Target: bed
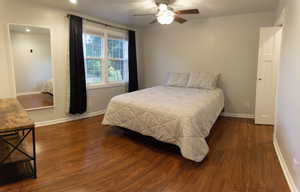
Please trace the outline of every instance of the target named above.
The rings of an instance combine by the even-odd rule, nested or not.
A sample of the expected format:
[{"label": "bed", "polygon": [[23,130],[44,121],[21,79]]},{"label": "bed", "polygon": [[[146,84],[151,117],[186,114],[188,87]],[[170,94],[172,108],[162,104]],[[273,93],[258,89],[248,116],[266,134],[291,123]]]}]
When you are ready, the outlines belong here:
[{"label": "bed", "polygon": [[158,87],[149,88],[142,90],[113,97],[109,104],[103,120],[103,124],[122,127],[142,134],[147,136],[151,136],[161,141],[177,145],[180,149],[182,155],[186,158],[200,163],[206,156],[209,150],[208,146],[205,139],[208,135],[213,125],[224,108],[224,95],[222,90],[218,88],[212,90],[181,87],[157,86]]},{"label": "bed", "polygon": [[43,86],[42,91],[42,93],[53,95],[53,79],[49,79],[51,80],[46,81]]}]

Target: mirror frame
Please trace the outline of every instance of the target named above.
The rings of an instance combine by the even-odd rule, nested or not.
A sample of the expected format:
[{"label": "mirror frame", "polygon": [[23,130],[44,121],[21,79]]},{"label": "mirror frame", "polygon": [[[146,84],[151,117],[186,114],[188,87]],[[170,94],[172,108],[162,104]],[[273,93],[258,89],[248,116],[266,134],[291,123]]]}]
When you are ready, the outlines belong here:
[{"label": "mirror frame", "polygon": [[17,25],[17,26],[32,27],[48,29],[50,34],[50,50],[51,62],[51,66],[52,72],[51,70],[51,75],[53,79],[53,105],[51,106],[49,106],[34,108],[25,109],[25,111],[29,111],[47,109],[55,109],[56,105],[56,93],[55,72],[55,68],[53,60],[54,51],[53,44],[53,38],[52,40],[53,35],[53,31],[51,27],[47,26],[43,26],[27,24],[8,23],[7,26],[7,34],[9,58],[8,64],[9,62],[10,78],[10,86],[12,90],[12,94],[14,98],[17,98],[16,83],[15,71],[14,60],[12,45],[12,41],[10,31],[10,26]]}]

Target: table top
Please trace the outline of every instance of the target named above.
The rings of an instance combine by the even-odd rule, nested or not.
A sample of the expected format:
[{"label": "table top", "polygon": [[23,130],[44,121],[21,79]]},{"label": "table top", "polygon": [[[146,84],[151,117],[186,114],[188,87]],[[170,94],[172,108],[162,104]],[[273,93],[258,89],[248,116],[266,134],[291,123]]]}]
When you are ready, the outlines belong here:
[{"label": "table top", "polygon": [[10,98],[8,99],[0,99],[0,132],[12,131],[14,130],[30,128],[34,128],[34,123],[29,117],[27,113],[15,98]]}]

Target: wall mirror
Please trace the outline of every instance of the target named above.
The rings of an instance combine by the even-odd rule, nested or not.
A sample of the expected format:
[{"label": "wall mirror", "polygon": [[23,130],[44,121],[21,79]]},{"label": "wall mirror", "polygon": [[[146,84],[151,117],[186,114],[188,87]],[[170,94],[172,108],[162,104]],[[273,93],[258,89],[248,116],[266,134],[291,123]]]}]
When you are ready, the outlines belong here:
[{"label": "wall mirror", "polygon": [[54,85],[53,70],[51,54],[51,33],[49,28],[13,24],[9,24],[8,27],[10,43],[12,70],[16,97],[25,110],[31,110],[49,108],[54,107]]}]

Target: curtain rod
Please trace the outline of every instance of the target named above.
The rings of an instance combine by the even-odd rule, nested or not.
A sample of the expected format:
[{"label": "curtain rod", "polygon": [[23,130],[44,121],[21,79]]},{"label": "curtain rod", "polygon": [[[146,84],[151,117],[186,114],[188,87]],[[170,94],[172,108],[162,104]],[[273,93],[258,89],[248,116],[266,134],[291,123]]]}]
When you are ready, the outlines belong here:
[{"label": "curtain rod", "polygon": [[[121,27],[115,26],[105,23],[101,22],[86,18],[82,17],[81,17],[83,20],[97,24],[103,25],[103,26],[117,29],[122,30],[128,31],[131,29]],[[74,14],[67,14],[67,17],[69,17]]]}]

